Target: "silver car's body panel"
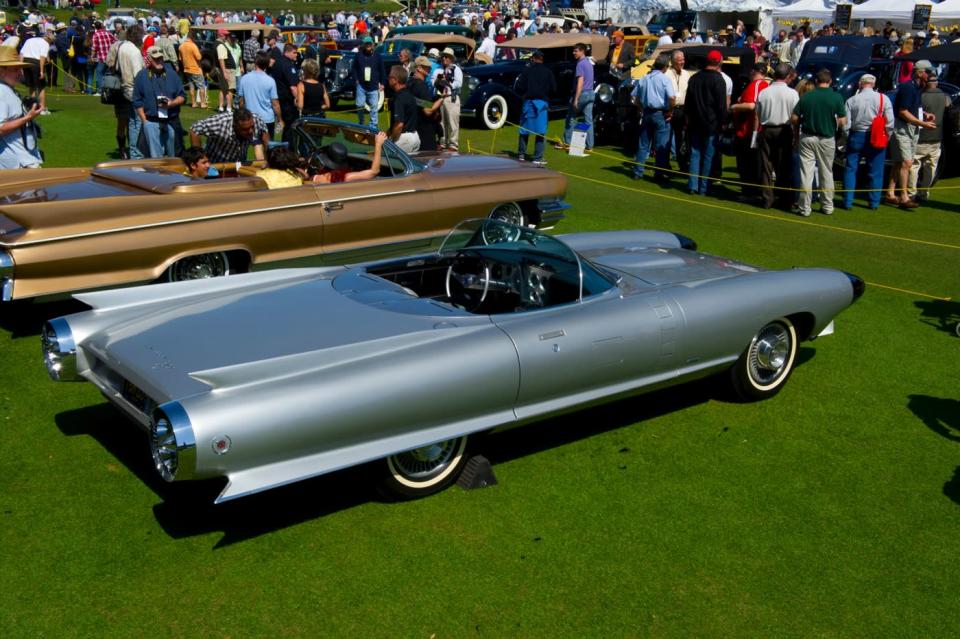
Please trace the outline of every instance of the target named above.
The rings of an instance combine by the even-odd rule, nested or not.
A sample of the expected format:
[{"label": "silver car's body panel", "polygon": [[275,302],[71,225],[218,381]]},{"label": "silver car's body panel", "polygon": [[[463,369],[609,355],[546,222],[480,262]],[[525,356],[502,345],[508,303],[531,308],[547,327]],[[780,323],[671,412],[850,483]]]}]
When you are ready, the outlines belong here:
[{"label": "silver car's body panel", "polygon": [[[577,407],[710,374],[731,365],[766,321],[792,316],[804,340],[816,336],[857,297],[847,273],[823,269],[769,271],[681,248],[683,237],[657,232],[623,232],[560,236],[582,256],[569,262],[578,272],[583,294],[535,308],[523,301],[512,312],[470,313],[440,295],[419,294],[404,283],[411,272],[425,282],[432,272],[450,290],[454,262],[442,255],[427,255],[384,264],[272,271],[215,279],[101,292],[76,296],[96,310],[57,319],[76,346],[76,371],[148,431],[157,408],[174,403],[188,418],[196,444],[195,467],[183,471],[190,477],[228,476],[229,482],[218,500],[230,499],[466,434],[512,426]],[[527,269],[545,268],[541,245],[480,247],[473,253],[514,258]],[[488,270],[483,293],[495,279]]]}]

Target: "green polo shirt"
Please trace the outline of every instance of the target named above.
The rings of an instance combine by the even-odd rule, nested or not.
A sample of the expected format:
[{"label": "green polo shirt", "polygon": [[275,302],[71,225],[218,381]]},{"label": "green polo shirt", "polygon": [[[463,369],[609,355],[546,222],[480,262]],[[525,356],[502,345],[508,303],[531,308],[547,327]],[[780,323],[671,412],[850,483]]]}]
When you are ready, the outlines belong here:
[{"label": "green polo shirt", "polygon": [[846,116],[844,100],[839,93],[828,87],[818,87],[803,95],[794,108],[794,114],[800,118],[801,124],[801,133],[807,135],[815,135],[823,137],[834,137],[837,130],[837,123],[836,118]]}]

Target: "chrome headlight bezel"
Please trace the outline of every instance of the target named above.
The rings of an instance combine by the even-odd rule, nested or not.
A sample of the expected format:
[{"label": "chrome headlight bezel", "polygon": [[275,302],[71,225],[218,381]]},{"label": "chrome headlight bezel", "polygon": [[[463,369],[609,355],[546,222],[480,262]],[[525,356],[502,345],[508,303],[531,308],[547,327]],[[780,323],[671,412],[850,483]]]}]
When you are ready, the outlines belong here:
[{"label": "chrome headlight bezel", "polygon": [[190,479],[196,474],[196,443],[193,428],[185,410],[179,402],[174,401],[162,405],[154,411],[150,431],[150,448],[154,466],[161,478],[168,482]]},{"label": "chrome headlight bezel", "polygon": [[467,76],[466,86],[470,92],[474,91],[476,88],[480,86],[481,82],[476,76]]},{"label": "chrome headlight bezel", "polygon": [[605,83],[601,83],[596,88],[595,92],[599,100],[604,103],[611,103],[615,95],[615,89],[609,84]]},{"label": "chrome headlight bezel", "polygon": [[41,339],[44,362],[50,377],[55,381],[78,381],[76,357],[76,345],[69,325],[64,318],[55,318],[45,323],[42,332]]},{"label": "chrome headlight bezel", "polygon": [[10,301],[13,299],[14,285],[14,268],[15,264],[11,255],[6,251],[0,250],[0,301]]}]

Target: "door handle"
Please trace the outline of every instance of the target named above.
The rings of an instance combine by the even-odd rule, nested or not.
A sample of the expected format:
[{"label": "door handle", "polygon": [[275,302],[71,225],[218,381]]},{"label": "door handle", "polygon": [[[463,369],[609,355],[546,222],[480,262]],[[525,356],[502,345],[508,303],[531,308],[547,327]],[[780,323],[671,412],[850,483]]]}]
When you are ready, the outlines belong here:
[{"label": "door handle", "polygon": [[331,212],[335,210],[343,210],[343,203],[338,201],[334,201],[332,202],[325,202],[323,205],[325,212],[329,214]]}]

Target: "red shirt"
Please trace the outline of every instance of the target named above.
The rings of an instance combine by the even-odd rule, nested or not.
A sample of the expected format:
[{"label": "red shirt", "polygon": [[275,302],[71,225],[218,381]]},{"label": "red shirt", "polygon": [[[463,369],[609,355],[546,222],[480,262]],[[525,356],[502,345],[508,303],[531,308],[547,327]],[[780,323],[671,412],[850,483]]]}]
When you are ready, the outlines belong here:
[{"label": "red shirt", "polygon": [[[744,138],[752,135],[756,115],[756,111],[736,111],[734,114],[735,134],[737,138]],[[747,85],[740,97],[738,103],[745,104],[756,103],[759,93],[766,89],[770,84],[763,79],[754,81]]]}]

